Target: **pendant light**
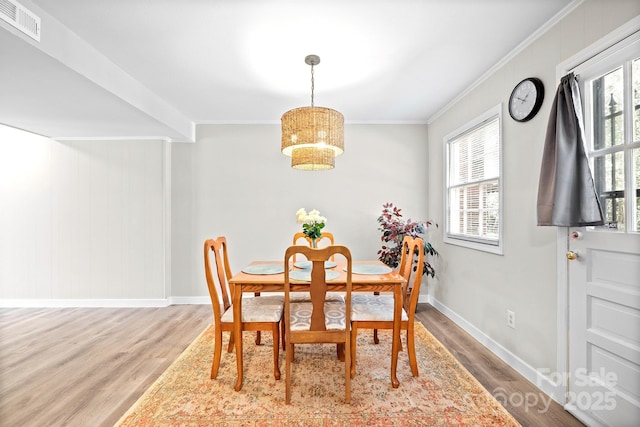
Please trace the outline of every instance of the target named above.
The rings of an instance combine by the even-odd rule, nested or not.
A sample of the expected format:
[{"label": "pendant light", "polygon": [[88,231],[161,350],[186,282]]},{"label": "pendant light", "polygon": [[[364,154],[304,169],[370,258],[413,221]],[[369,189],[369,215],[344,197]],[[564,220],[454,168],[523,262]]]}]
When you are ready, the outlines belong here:
[{"label": "pendant light", "polygon": [[311,106],[292,109],[283,114],[281,119],[282,127],[282,142],[281,147],[282,153],[292,158],[291,164],[292,168],[302,170],[326,170],[333,169],[335,165],[335,158],[344,152],[344,117],[340,112],[326,107],[315,107],[314,102],[314,66],[320,64],[320,58],[316,55],[307,55],[304,62],[311,66]]}]

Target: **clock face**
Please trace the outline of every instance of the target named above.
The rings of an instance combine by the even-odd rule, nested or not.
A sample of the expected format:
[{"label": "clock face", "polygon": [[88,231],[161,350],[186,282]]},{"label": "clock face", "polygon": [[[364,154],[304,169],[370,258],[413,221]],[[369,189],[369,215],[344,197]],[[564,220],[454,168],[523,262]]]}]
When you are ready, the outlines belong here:
[{"label": "clock face", "polygon": [[532,78],[528,78],[519,83],[514,89],[510,97],[509,104],[509,111],[511,116],[517,121],[526,121],[531,119],[538,111],[541,105],[544,94],[543,86],[540,80]]}]

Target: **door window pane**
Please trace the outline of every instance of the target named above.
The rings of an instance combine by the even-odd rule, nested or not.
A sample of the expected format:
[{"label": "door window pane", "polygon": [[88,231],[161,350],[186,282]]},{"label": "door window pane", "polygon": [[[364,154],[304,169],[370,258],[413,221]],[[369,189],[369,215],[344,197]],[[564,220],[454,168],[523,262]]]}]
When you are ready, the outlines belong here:
[{"label": "door window pane", "polygon": [[625,230],[624,209],[625,202],[624,157],[624,152],[620,151],[608,154],[594,158],[594,167],[595,183],[605,216],[605,223],[611,228],[621,230]]},{"label": "door window pane", "polygon": [[620,67],[593,81],[594,115],[596,119],[594,133],[594,149],[601,149],[624,143],[624,107],[623,84],[623,68]]}]

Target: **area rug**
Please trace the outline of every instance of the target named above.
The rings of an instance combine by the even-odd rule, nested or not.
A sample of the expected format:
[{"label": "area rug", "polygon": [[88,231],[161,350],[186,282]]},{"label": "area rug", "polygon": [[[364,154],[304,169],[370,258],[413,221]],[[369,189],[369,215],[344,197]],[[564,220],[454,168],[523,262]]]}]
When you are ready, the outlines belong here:
[{"label": "area rug", "polygon": [[[391,331],[379,331],[380,345],[373,344],[371,330],[358,333],[357,360],[357,373],[351,384],[351,404],[344,404],[344,366],[336,357],[335,345],[297,345],[293,367],[291,405],[285,405],[285,361],[281,352],[281,380],[275,381],[273,374],[271,335],[263,332],[262,344],[257,347],[253,341],[255,333],[244,332],[244,381],[242,390],[235,393],[236,366],[234,354],[225,352],[229,335],[225,333],[222,361],[217,380],[210,380],[213,339],[213,325],[206,329],[179,357],[120,419],[116,426],[366,426],[519,426],[516,421],[479,383],[420,323],[416,323],[416,348],[419,371],[419,377],[412,377],[406,351],[400,352],[397,371],[400,387],[393,390],[390,380]],[[403,349],[407,345],[403,334]]]}]

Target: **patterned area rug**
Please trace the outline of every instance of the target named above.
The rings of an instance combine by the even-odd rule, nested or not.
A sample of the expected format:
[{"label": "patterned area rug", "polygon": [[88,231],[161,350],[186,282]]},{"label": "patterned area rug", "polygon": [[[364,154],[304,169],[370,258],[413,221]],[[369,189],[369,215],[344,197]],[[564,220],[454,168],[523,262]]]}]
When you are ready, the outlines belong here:
[{"label": "patterned area rug", "polygon": [[[222,362],[217,380],[209,379],[212,359],[213,325],[203,332],[120,419],[116,426],[366,426],[519,426],[517,422],[421,324],[416,323],[416,348],[420,376],[412,378],[406,351],[400,352],[398,364],[399,389],[392,389],[390,381],[390,359],[391,335],[389,331],[379,331],[380,345],[373,344],[371,331],[362,331],[358,336],[357,373],[351,384],[351,404],[344,404],[344,365],[336,358],[335,345],[296,345],[296,359],[292,368],[292,402],[285,406],[285,361],[281,352],[281,381],[273,378],[271,336],[264,332],[261,346],[254,345],[255,333],[244,332],[244,382],[241,392],[233,391],[236,375],[235,354],[225,352],[229,334],[224,333]],[[407,345],[403,335],[403,349]]]}]

